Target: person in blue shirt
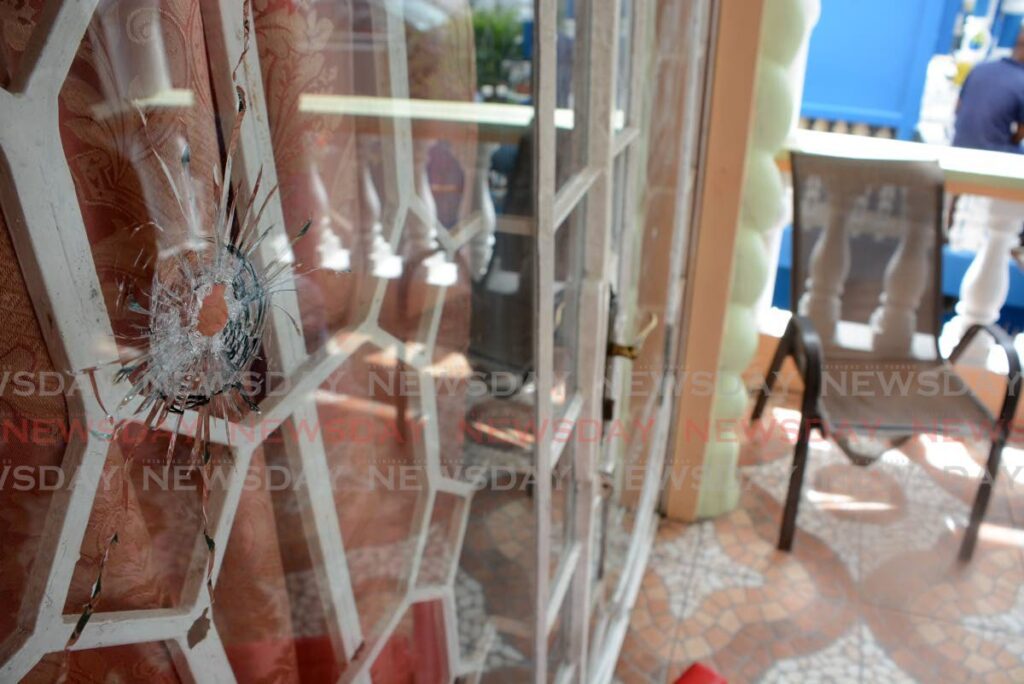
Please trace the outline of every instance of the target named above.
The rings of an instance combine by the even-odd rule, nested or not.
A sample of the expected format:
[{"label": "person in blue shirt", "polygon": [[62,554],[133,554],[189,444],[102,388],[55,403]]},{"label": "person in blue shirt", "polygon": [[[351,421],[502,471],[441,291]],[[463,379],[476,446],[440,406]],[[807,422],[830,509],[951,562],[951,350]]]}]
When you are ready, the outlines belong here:
[{"label": "person in blue shirt", "polygon": [[1024,139],[1024,30],[1019,35],[1011,57],[977,65],[971,71],[962,87],[956,111],[954,146],[1003,152],[1022,153],[1021,143]]}]

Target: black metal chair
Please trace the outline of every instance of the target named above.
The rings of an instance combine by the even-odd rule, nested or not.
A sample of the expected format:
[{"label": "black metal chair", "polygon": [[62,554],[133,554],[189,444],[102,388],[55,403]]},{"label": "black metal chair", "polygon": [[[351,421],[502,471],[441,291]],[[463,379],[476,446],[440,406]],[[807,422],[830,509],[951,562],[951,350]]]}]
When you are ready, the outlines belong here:
[{"label": "black metal chair", "polygon": [[[792,356],[804,382],[800,423],[777,548],[788,551],[792,547],[811,430],[832,438],[856,465],[867,465],[885,449],[864,447],[881,442],[888,448],[917,433],[956,434],[961,427],[984,428],[992,438],[985,472],[976,495],[958,557],[970,560],[990,497],[1017,404],[1020,385],[1020,362],[1009,335],[996,325],[971,325],[947,359],[939,352],[938,337],[941,325],[941,248],[943,241],[943,176],[937,164],[926,162],[852,159],[793,153],[792,317],[776,351],[750,418],[759,421],[783,361]],[[993,417],[956,373],[952,366],[982,330],[1005,352],[1008,368],[1006,394],[998,417]]]}]

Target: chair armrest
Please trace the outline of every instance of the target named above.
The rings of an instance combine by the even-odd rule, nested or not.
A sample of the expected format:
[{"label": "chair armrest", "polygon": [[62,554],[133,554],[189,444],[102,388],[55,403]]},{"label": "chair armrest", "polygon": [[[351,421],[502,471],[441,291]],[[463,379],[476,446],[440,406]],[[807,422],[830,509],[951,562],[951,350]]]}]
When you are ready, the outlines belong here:
[{"label": "chair armrest", "polygon": [[821,338],[810,319],[805,316],[793,314],[789,324],[792,328],[793,336],[794,352],[803,358],[803,367],[802,371],[804,386],[802,409],[804,415],[817,416],[817,403],[820,395],[821,385],[822,361],[823,356]]},{"label": "chair armrest", "polygon": [[1019,357],[1012,340],[1006,331],[994,324],[973,324],[968,329],[946,360],[954,364],[973,340],[981,331],[985,331],[1002,349],[1006,357],[1007,363],[1007,388],[1003,403],[998,420],[1001,426],[1008,429],[1012,423],[1019,398],[1021,382],[1021,366]]}]

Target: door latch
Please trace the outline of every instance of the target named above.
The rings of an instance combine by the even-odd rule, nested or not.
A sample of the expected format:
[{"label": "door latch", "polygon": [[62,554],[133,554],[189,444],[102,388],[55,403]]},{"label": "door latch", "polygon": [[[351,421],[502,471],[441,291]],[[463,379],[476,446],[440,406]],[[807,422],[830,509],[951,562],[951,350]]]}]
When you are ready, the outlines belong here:
[{"label": "door latch", "polygon": [[638,358],[641,350],[646,339],[655,328],[659,320],[657,315],[652,312],[650,320],[637,335],[632,345],[620,344],[610,340],[607,349],[607,355],[610,357],[622,357],[630,360],[634,360]]}]

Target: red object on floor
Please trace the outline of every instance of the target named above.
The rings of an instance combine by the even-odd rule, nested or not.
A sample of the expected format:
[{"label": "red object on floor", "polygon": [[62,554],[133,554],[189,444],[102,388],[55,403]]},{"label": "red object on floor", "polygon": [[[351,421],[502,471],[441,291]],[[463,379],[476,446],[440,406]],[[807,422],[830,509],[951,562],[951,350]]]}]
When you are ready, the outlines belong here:
[{"label": "red object on floor", "polygon": [[699,663],[695,663],[688,668],[679,678],[675,680],[674,684],[729,684],[724,677],[705,665]]}]

